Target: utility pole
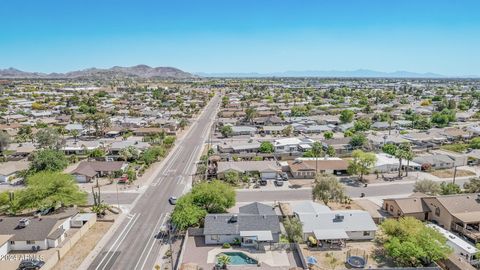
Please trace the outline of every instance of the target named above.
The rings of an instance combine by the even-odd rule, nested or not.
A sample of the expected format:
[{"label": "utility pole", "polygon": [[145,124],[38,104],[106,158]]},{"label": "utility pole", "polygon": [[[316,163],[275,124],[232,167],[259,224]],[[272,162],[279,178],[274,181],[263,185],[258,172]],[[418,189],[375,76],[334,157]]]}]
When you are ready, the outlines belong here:
[{"label": "utility pole", "polygon": [[455,165],[454,168],[453,182],[451,183],[455,184],[457,169],[457,165]]}]

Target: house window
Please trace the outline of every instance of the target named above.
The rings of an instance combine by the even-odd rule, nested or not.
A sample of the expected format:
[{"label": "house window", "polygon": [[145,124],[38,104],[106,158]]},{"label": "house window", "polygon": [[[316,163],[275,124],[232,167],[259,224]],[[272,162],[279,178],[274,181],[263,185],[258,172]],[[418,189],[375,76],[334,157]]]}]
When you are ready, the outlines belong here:
[{"label": "house window", "polygon": [[440,209],[438,206],[435,210],[435,214],[436,216],[440,216]]},{"label": "house window", "polygon": [[363,234],[363,236],[370,236],[371,234],[371,232],[369,231],[364,231]]},{"label": "house window", "polygon": [[218,241],[219,240],[219,236],[217,235],[211,235],[211,240],[215,240]]},{"label": "house window", "polygon": [[393,205],[390,205],[390,212],[393,212],[394,208]]},{"label": "house window", "polygon": [[388,203],[387,202],[385,205],[385,209],[387,209],[388,211],[389,207]]},{"label": "house window", "polygon": [[11,246],[12,245],[15,245],[15,241],[10,241]]},{"label": "house window", "polygon": [[26,241],[27,245],[33,245],[36,243],[34,242],[36,241],[28,240]]}]

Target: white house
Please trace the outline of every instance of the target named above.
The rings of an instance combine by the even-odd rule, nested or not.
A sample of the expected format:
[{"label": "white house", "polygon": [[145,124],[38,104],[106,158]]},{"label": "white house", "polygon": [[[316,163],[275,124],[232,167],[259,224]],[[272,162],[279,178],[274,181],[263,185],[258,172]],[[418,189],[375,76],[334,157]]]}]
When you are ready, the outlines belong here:
[{"label": "white house", "polygon": [[306,201],[293,205],[293,209],[294,215],[303,223],[303,236],[305,241],[312,236],[319,241],[342,240],[369,240],[374,239],[377,228],[372,218],[368,212],[359,210],[336,210],[334,211],[324,205],[309,201]]},{"label": "white house", "polygon": [[[376,154],[377,160],[375,166],[373,170],[382,173],[387,173],[394,172],[398,171],[399,167],[399,160],[396,158],[390,155],[383,153],[378,153],[380,154]],[[409,163],[409,170],[413,171],[414,170],[420,170],[422,165],[415,162],[411,161]],[[407,162],[406,161],[402,161],[402,167],[406,167],[407,166]]]},{"label": "white house", "polygon": [[28,169],[30,163],[26,161],[7,161],[9,162],[1,163],[0,170],[0,183],[6,183],[11,181],[17,178],[17,174],[22,171]]},{"label": "white house", "polygon": [[274,141],[275,152],[280,153],[285,153],[301,151],[303,149],[307,149],[311,147],[311,146],[314,142],[314,140],[307,138],[301,138],[303,139],[295,138],[281,138],[283,139],[278,139]]},{"label": "white house", "polygon": [[447,245],[451,247],[454,253],[464,258],[469,262],[472,263],[476,260],[475,256],[479,251],[475,246],[449,231],[442,228],[435,224],[431,223],[426,226],[434,229],[443,235],[447,240]]}]

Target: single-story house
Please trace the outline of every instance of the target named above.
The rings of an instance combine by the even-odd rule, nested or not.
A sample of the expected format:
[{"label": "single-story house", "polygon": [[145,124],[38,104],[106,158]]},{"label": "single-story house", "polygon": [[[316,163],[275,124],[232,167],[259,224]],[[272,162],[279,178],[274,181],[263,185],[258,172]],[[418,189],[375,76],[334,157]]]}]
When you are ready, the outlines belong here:
[{"label": "single-story house", "polygon": [[18,173],[24,170],[28,170],[30,162],[26,161],[9,161],[0,164],[0,183],[6,183],[16,179]]},{"label": "single-story house", "polygon": [[145,150],[151,146],[150,144],[145,142],[133,140],[125,140],[121,141],[116,141],[112,143],[109,147],[110,153],[113,155],[117,155],[124,149],[129,147],[133,147],[141,151]]},{"label": "single-story house", "polygon": [[294,215],[303,223],[303,237],[306,242],[310,237],[314,237],[318,241],[327,242],[331,241],[354,240],[370,240],[374,239],[377,228],[372,218],[368,212],[359,210],[332,210],[324,205],[309,201],[305,201],[292,205]]},{"label": "single-story house", "polygon": [[[396,157],[389,155],[385,153],[380,153],[375,155],[377,159],[373,171],[375,171],[381,173],[389,173],[398,171],[399,167],[399,161]],[[411,171],[417,170],[421,170],[421,164],[420,164],[414,160],[415,161],[410,161],[408,164],[409,166],[408,170]],[[407,161],[402,161],[402,169],[405,169],[407,166]]]},{"label": "single-story house", "polygon": [[257,141],[244,141],[240,142],[236,141],[238,142],[225,142],[222,144],[218,144],[217,147],[219,152],[222,153],[238,153],[236,154],[245,153],[257,153],[260,147],[261,143]]},{"label": "single-story house", "polygon": [[79,164],[71,173],[79,183],[84,183],[89,182],[96,177],[102,177],[109,176],[118,171],[123,171],[127,168],[128,164],[124,162],[120,161],[84,161]]},{"label": "single-story house", "polygon": [[87,141],[67,140],[61,150],[67,155],[73,155],[71,154],[80,155],[84,155],[89,153],[87,152],[97,149],[101,147],[101,146],[100,142],[96,140],[92,141]]},{"label": "single-story house", "polygon": [[418,156],[413,159],[414,162],[419,164],[423,166],[428,165],[430,165],[432,169],[442,169],[453,168],[455,164],[455,162],[450,156],[443,154],[433,154],[435,155],[430,155]]},{"label": "single-story house", "polygon": [[253,172],[259,172],[261,179],[271,179],[275,180],[278,174],[282,172],[281,167],[276,161],[239,161],[235,162],[233,161],[231,162],[218,162],[217,175],[220,179],[224,178],[225,173],[229,171],[235,171],[241,174]]},{"label": "single-story house", "polygon": [[257,131],[256,127],[244,126],[232,126],[232,135],[235,136],[244,135],[248,135],[253,136],[256,132]]},{"label": "single-story house", "polygon": [[2,246],[3,249],[6,249],[7,253],[11,251],[22,251],[43,250],[56,247],[65,239],[67,230],[71,228],[70,222],[72,217],[76,212],[72,214],[68,210],[66,214],[60,217],[50,217],[46,216],[42,217],[0,217],[0,238],[8,238],[7,246]]},{"label": "single-story house", "polygon": [[318,158],[317,160],[314,158],[298,158],[293,161],[288,161],[288,166],[293,178],[306,178],[310,179],[315,178],[317,168],[318,173],[323,173],[339,175],[347,173],[348,162],[340,158]]},{"label": "single-story house", "polygon": [[289,153],[293,152],[302,151],[302,149],[306,149],[314,143],[314,140],[307,138],[301,138],[303,139],[295,138],[281,138],[283,139],[279,139],[275,140],[273,144],[275,148],[275,152],[278,153]]},{"label": "single-story house", "polygon": [[239,213],[213,214],[207,214],[204,221],[204,228],[203,232],[206,245],[221,245],[224,243],[232,243],[238,240],[243,247],[249,247],[260,248],[261,246],[279,242],[281,232],[279,218],[271,206],[255,202],[251,204],[243,206],[239,208]]}]

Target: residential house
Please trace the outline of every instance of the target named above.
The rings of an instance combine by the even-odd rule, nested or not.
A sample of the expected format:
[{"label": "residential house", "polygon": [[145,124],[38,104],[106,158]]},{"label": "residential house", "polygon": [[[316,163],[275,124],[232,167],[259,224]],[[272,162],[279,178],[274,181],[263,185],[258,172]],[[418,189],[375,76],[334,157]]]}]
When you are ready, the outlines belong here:
[{"label": "residential house", "polygon": [[279,218],[271,206],[259,203],[253,203],[239,208],[239,213],[215,214],[207,214],[204,221],[204,228],[203,232],[206,245],[221,245],[224,243],[232,243],[238,240],[243,247],[260,248],[271,243],[278,243],[281,232]]},{"label": "residential house", "polygon": [[240,142],[236,141],[238,142],[225,142],[222,144],[218,144],[217,147],[219,152],[222,153],[240,154],[241,153],[257,153],[260,147],[261,143],[257,141],[246,141]]},{"label": "residential house", "polygon": [[350,142],[351,138],[347,137],[343,137],[341,138],[335,138],[329,139],[322,141],[322,144],[325,149],[329,147],[330,146],[334,148],[337,156],[342,156],[349,155],[353,150],[353,149],[350,144]]},{"label": "residential house", "polygon": [[425,220],[433,222],[446,230],[452,231],[462,235],[473,242],[480,242],[480,198],[478,194],[456,194],[454,195],[435,196],[417,195],[411,198],[397,199],[388,199],[384,200],[383,208],[390,213],[393,217],[412,216],[424,221]]},{"label": "residential house", "polygon": [[109,150],[111,155],[119,155],[122,150],[129,147],[133,147],[138,150],[140,151],[144,151],[145,150],[151,146],[150,144],[145,142],[134,140],[125,140],[121,141],[116,141],[112,143],[109,147]]},{"label": "residential house", "polygon": [[311,179],[315,178],[316,170],[320,173],[323,173],[339,175],[346,174],[348,166],[348,162],[340,158],[333,158],[318,158],[318,161],[314,158],[298,158],[293,161],[288,161],[289,170],[293,177],[299,179]]},{"label": "residential house", "polygon": [[314,142],[314,140],[307,138],[281,138],[283,139],[279,139],[275,140],[273,144],[275,148],[275,152],[278,153],[289,153],[301,151],[302,152],[307,150],[311,148],[311,146]]},{"label": "residential house", "polygon": [[275,161],[238,161],[236,162],[218,162],[217,173],[217,178],[223,179],[228,171],[233,171],[237,172],[241,174],[250,173],[259,173],[261,179],[268,180],[275,180],[280,172],[281,174],[281,168],[279,164]]},{"label": "residential house", "polygon": [[257,131],[258,130],[254,127],[248,126],[232,126],[232,135],[235,136],[245,135],[254,136]]},{"label": "residential house", "polygon": [[[376,162],[373,171],[374,171],[381,173],[387,173],[398,172],[400,165],[398,158],[397,158],[385,153],[378,153],[380,154],[376,154]],[[402,162],[402,169],[405,170],[407,166],[407,162],[408,164],[408,170],[411,171],[418,170],[416,171],[421,170],[421,164],[413,160],[414,161],[406,162],[407,161]]]},{"label": "residential house", "polygon": [[100,148],[101,146],[100,142],[96,140],[92,141],[83,141],[71,140],[67,140],[64,146],[60,149],[67,155],[86,155],[91,151]]},{"label": "residential house", "polygon": [[4,216],[0,218],[0,238],[8,239],[7,246],[2,245],[2,254],[6,248],[7,253],[11,251],[21,251],[44,250],[56,247],[65,239],[67,230],[71,228],[70,222],[73,216],[79,212],[73,209],[71,210],[66,210],[62,213],[51,216],[37,217],[10,217]]},{"label": "residential house", "polygon": [[455,164],[455,161],[449,155],[441,154],[434,154],[432,155],[428,155],[416,156],[413,160],[414,162],[419,164],[424,168],[430,167],[433,169],[444,169],[453,168]]},{"label": "residential house", "polygon": [[324,242],[350,240],[370,240],[374,239],[377,228],[372,218],[368,212],[359,210],[332,210],[324,205],[309,201],[305,201],[293,205],[293,209],[294,215],[303,223],[303,237],[306,242],[311,236],[319,241]]},{"label": "residential house", "polygon": [[84,161],[79,164],[74,170],[70,172],[76,179],[80,183],[84,183],[89,182],[96,177],[103,177],[112,176],[115,172],[119,171],[123,171],[127,168],[128,164],[124,162],[120,161]]},{"label": "residential house", "polygon": [[27,170],[29,167],[30,162],[26,161],[7,161],[9,162],[0,163],[0,183],[12,183],[18,178],[19,178],[18,174],[22,171]]}]

